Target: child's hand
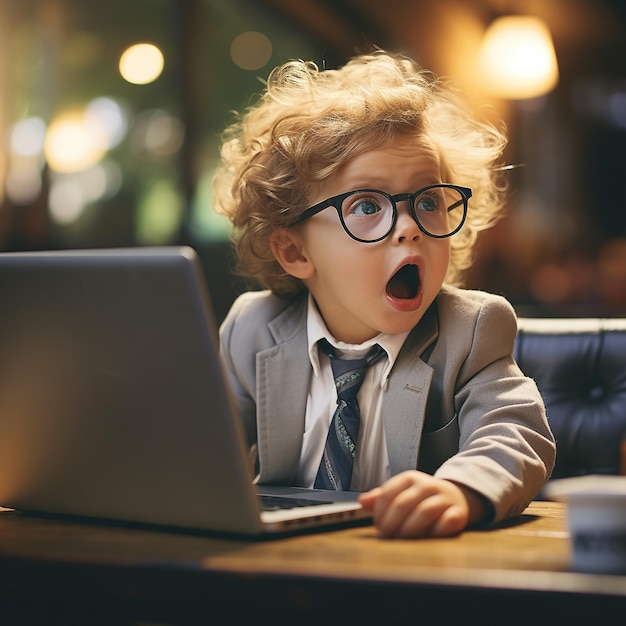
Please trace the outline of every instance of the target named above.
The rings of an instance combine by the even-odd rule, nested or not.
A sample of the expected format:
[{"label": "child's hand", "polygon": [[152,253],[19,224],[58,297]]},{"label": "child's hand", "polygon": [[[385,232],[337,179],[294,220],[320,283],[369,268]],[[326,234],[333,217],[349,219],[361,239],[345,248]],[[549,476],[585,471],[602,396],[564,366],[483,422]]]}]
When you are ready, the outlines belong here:
[{"label": "child's hand", "polygon": [[459,533],[470,523],[480,520],[484,515],[487,509],[486,501],[476,493],[449,481],[435,478],[428,474],[417,471],[406,471],[391,478],[381,486],[361,495],[359,501],[363,507],[373,512],[373,521],[380,533],[386,537],[408,538],[413,537],[438,537],[451,536]]}]

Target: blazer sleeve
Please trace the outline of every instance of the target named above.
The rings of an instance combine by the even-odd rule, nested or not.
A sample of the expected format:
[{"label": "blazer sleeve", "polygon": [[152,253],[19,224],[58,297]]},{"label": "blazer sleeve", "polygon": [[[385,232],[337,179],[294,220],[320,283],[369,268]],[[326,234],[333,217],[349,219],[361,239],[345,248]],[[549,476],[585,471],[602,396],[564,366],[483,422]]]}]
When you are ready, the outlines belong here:
[{"label": "blazer sleeve", "polygon": [[[554,439],[548,424],[543,401],[535,383],[521,372],[512,355],[517,329],[516,317],[512,307],[504,298],[484,295],[472,303],[473,314],[460,316],[459,308],[444,309],[440,321],[441,326],[437,350],[440,356],[445,353],[445,374],[442,378],[443,397],[452,399],[453,404],[446,409],[458,423],[458,450],[436,470],[435,475],[468,487],[483,495],[493,506],[492,523],[520,514],[537,494],[550,475],[554,465],[556,450]],[[452,329],[465,326],[463,333]]]},{"label": "blazer sleeve", "polygon": [[221,362],[235,403],[241,416],[247,440],[249,446],[254,446],[257,440],[255,390],[256,379],[254,361],[255,354],[253,349],[243,350],[242,345],[252,346],[246,337],[253,326],[247,319],[247,311],[251,305],[251,296],[245,293],[235,301],[220,327],[219,333]]}]

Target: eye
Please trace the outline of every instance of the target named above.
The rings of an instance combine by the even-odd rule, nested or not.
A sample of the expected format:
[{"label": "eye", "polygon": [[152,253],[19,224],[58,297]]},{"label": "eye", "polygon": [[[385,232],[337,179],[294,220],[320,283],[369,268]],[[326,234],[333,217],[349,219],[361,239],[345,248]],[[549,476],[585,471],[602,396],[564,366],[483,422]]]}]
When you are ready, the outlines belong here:
[{"label": "eye", "polygon": [[358,215],[371,215],[375,214],[381,210],[381,208],[375,201],[371,200],[361,200],[353,206],[353,214]]},{"label": "eye", "polygon": [[347,215],[360,217],[376,215],[377,214],[384,210],[384,208],[380,199],[374,196],[353,196],[345,214]]},{"label": "eye", "polygon": [[434,212],[438,210],[440,203],[438,197],[428,196],[421,196],[416,200],[415,207],[418,211],[425,212]]}]

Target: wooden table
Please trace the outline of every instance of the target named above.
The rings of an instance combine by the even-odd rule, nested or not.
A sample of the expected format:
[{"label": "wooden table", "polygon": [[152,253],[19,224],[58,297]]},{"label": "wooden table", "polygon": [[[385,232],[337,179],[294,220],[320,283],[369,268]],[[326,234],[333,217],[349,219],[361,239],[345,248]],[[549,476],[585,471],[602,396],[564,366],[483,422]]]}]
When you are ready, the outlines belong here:
[{"label": "wooden table", "polygon": [[66,626],[133,623],[184,624],[190,623],[259,624],[379,624],[528,624],[626,624],[626,576],[587,575],[569,571],[569,537],[563,504],[535,502],[519,517],[491,530],[468,531],[455,538],[424,540],[382,540],[371,526],[260,541],[237,540],[200,534],[32,517],[6,510],[0,511],[0,623],[4,625],[58,623]]}]

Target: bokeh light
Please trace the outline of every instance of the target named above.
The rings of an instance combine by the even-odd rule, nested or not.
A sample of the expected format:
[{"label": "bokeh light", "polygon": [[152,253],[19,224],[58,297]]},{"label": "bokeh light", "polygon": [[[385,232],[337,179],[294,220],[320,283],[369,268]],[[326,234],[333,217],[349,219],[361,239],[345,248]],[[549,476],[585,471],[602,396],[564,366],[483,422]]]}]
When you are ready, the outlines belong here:
[{"label": "bokeh light", "polygon": [[162,179],[153,182],[143,193],[138,206],[136,229],[139,242],[148,245],[155,245],[166,244],[172,241],[179,229],[183,218],[184,202],[181,194],[175,183],[167,179]]},{"label": "bokeh light", "polygon": [[150,109],[139,114],[135,120],[130,138],[131,148],[135,154],[139,156],[148,155],[152,157],[164,157],[175,153],[181,148],[184,137],[184,128],[182,122],[162,109]]},{"label": "bokeh light", "polygon": [[5,181],[5,188],[7,196],[13,204],[18,206],[22,205],[26,206],[34,202],[40,194],[43,184],[40,165],[31,159],[26,160],[21,160],[16,163],[12,163],[7,173]]},{"label": "bokeh light", "polygon": [[86,205],[86,199],[80,186],[77,181],[70,178],[62,178],[52,184],[49,194],[49,209],[50,215],[54,222],[64,225],[70,224],[78,219],[84,210]]},{"label": "bokeh light", "polygon": [[49,210],[52,220],[58,224],[67,225],[78,220],[90,204],[111,198],[119,192],[122,184],[122,172],[117,164],[109,160],[104,160],[90,168],[74,174],[55,174],[52,178],[49,196]]},{"label": "bokeh light", "polygon": [[34,156],[42,153],[45,138],[46,126],[44,120],[38,117],[30,117],[19,121],[14,125],[10,133],[10,150],[13,154],[21,156]]},{"label": "bokeh light", "polygon": [[98,97],[91,101],[86,107],[85,114],[87,120],[99,126],[102,130],[106,138],[107,149],[111,149],[119,145],[126,135],[128,128],[128,117],[122,106],[115,99],[108,97]]},{"label": "bokeh light", "polygon": [[6,175],[5,190],[10,201],[15,205],[28,205],[35,201],[39,195],[43,186],[42,175],[42,170],[44,162],[43,153],[46,131],[46,125],[43,119],[36,117],[29,117],[16,122],[8,133],[8,145],[9,165]]},{"label": "bokeh light", "polygon": [[106,135],[101,126],[81,112],[66,112],[55,118],[49,126],[44,145],[44,150],[47,162],[51,169],[57,172],[66,173],[84,170],[96,164],[104,155],[108,145]]},{"label": "bokeh light", "polygon": [[266,35],[255,31],[247,31],[237,36],[232,42],[230,50],[231,57],[234,63],[239,67],[246,70],[256,70],[264,66],[269,60],[272,54],[272,44]]},{"label": "bokeh light", "polygon": [[130,83],[142,85],[150,83],[157,79],[163,71],[164,65],[164,58],[160,49],[153,44],[147,43],[139,43],[131,46],[124,51],[120,58],[119,65],[119,71],[123,78]]}]

